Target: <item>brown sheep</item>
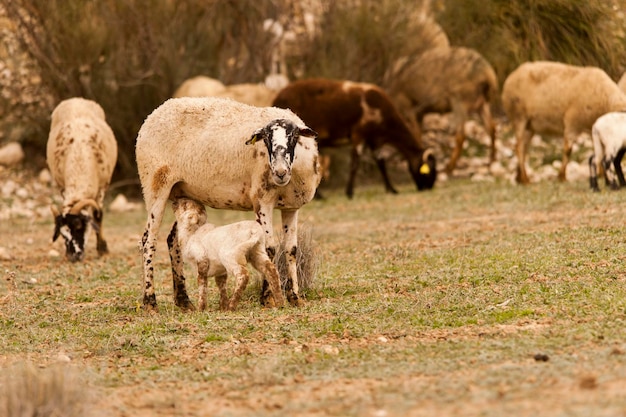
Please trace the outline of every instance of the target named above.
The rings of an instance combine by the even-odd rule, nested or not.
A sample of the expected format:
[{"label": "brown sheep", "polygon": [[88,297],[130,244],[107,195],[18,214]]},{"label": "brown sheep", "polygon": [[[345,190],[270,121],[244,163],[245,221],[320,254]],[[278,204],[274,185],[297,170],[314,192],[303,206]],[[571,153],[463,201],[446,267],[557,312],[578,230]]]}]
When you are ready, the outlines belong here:
[{"label": "brown sheep", "polygon": [[275,107],[288,108],[300,116],[306,124],[318,133],[318,144],[320,148],[340,146],[346,144],[347,138],[352,147],[350,173],[346,193],[349,198],[353,198],[355,177],[364,145],[368,146],[373,152],[378,167],[382,175],[387,192],[398,193],[388,179],[382,148],[386,145],[390,145],[399,151],[408,161],[409,169],[418,190],[432,189],[436,179],[436,161],[431,151],[427,150],[408,128],[385,92],[376,85],[342,80],[316,78],[293,82],[280,91],[273,104]]},{"label": "brown sheep", "polygon": [[609,112],[626,110],[626,96],[612,79],[601,68],[574,66],[556,62],[539,61],[523,63],[508,76],[503,86],[502,99],[504,109],[513,127],[517,141],[516,150],[518,160],[517,183],[528,184],[530,181],[526,171],[526,160],[527,146],[534,134],[563,135],[564,140],[562,164],[559,173],[559,179],[563,182],[566,178],[566,169],[574,141],[583,133],[590,134],[592,126],[599,117]]},{"label": "brown sheep", "polygon": [[491,101],[497,96],[498,86],[496,73],[487,60],[474,50],[460,47],[430,49],[414,58],[400,58],[385,76],[387,90],[402,115],[415,131],[421,129],[424,116],[428,113],[443,113],[452,112],[456,122],[455,145],[446,168],[446,173],[452,173],[456,166],[465,139],[464,124],[472,113],[478,113],[491,140],[490,161],[494,161],[496,156],[495,139],[495,127],[491,112]]}]

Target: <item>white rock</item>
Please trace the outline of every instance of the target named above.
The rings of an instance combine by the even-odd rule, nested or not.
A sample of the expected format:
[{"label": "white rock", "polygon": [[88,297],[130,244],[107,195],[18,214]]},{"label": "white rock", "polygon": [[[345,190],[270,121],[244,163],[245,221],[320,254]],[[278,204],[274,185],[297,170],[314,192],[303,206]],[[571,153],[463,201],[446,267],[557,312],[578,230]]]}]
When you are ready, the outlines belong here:
[{"label": "white rock", "polygon": [[10,253],[7,248],[1,247],[0,248],[0,260],[9,260],[13,259],[12,255]]},{"label": "white rock", "polygon": [[113,212],[125,212],[137,210],[141,208],[141,204],[137,203],[129,202],[123,194],[118,194],[113,201],[109,206],[109,210]]},{"label": "white rock", "polygon": [[15,165],[20,163],[24,158],[24,154],[23,150],[21,146],[18,142],[10,142],[2,147],[0,150],[0,165],[9,166]]}]

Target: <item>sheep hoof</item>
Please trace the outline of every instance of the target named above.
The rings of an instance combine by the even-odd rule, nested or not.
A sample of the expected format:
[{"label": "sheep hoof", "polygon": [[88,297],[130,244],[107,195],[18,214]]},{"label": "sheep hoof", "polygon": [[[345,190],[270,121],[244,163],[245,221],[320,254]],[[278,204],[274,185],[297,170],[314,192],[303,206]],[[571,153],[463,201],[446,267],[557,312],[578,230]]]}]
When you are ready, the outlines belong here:
[{"label": "sheep hoof", "polygon": [[287,295],[287,299],[290,305],[294,307],[301,307],[305,305],[305,302],[303,298],[299,295],[292,292],[291,293]]},{"label": "sheep hoof", "polygon": [[157,295],[153,294],[149,296],[144,296],[143,305],[143,309],[148,312],[152,312],[157,313],[158,311],[158,307],[156,301],[156,296]]},{"label": "sheep hoof", "polygon": [[192,302],[189,299],[186,293],[185,293],[178,296],[175,301],[175,305],[184,311],[195,311],[196,309]]}]

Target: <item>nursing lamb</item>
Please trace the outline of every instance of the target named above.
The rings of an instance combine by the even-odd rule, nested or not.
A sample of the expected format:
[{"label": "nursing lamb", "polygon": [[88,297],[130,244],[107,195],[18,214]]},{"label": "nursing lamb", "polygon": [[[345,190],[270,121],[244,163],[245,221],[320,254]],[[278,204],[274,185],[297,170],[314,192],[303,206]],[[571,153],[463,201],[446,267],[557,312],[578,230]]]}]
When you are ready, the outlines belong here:
[{"label": "nursing lamb", "polygon": [[626,151],[626,112],[612,112],[604,115],[597,119],[592,128],[592,138],[594,149],[594,154],[589,158],[590,178],[590,186],[593,191],[599,191],[598,178],[597,180],[598,173],[604,169],[605,177],[607,185],[612,189],[617,189],[626,186],[626,181],[622,172],[621,162]]},{"label": "nursing lamb", "polygon": [[[183,198],[175,201],[173,207],[177,223],[178,237],[183,259],[196,265],[198,273],[198,308],[205,311],[207,302],[207,278],[213,275],[219,289],[221,310],[235,310],[246,287],[249,280],[247,266],[248,262],[263,275],[269,284],[272,295],[272,305],[282,307],[284,302],[277,270],[266,252],[264,231],[256,221],[243,221],[219,227],[206,222],[206,211],[204,206],[192,200]],[[226,285],[228,274],[236,277],[236,287],[229,300]]]}]

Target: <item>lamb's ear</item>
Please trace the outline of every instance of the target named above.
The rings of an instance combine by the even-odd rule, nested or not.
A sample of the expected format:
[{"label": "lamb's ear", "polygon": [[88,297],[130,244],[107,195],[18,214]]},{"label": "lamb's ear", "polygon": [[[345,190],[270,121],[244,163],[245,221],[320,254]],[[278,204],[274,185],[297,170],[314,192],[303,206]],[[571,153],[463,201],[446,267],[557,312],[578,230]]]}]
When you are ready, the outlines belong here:
[{"label": "lamb's ear", "polygon": [[265,136],[265,130],[264,128],[260,128],[253,133],[250,139],[249,139],[244,143],[247,145],[254,144],[259,140],[263,140]]},{"label": "lamb's ear", "polygon": [[60,229],[62,225],[62,217],[60,214],[57,216],[55,216],[55,229],[54,229],[52,241],[55,242],[60,235]]},{"label": "lamb's ear", "polygon": [[315,139],[317,139],[318,135],[314,130],[306,126],[305,127],[299,128],[299,135],[302,136],[311,137]]}]

